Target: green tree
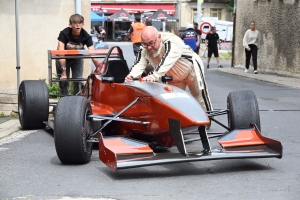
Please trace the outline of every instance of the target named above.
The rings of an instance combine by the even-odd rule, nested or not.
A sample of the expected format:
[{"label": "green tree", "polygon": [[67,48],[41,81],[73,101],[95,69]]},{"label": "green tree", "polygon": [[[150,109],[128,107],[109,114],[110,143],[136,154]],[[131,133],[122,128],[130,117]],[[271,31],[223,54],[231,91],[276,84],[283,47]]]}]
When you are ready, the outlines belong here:
[{"label": "green tree", "polygon": [[234,8],[234,0],[229,0],[228,10],[229,12],[233,12]]}]

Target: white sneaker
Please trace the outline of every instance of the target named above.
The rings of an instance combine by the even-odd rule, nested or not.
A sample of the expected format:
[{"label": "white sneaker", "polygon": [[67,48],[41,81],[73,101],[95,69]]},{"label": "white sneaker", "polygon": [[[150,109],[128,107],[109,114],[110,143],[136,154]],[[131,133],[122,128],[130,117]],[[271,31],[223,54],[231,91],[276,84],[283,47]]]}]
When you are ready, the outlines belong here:
[{"label": "white sneaker", "polygon": [[248,69],[245,69],[245,73],[249,72],[248,71]]},{"label": "white sneaker", "polygon": [[258,73],[257,70],[254,70],[254,74],[257,74]]}]

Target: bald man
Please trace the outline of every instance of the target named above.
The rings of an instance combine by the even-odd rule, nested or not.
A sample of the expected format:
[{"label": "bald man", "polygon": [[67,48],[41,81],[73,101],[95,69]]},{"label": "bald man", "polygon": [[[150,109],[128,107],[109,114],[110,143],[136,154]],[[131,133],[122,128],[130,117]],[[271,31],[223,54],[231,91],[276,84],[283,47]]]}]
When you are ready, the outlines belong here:
[{"label": "bald man", "polygon": [[154,67],[154,71],[150,72],[148,76],[143,77],[143,81],[151,81],[149,82],[159,81],[162,76],[172,76],[173,80],[168,82],[168,84],[176,86],[184,90],[185,90],[187,85],[191,93],[198,102],[200,103],[204,110],[211,111],[212,108],[206,85],[204,74],[204,66],[202,61],[198,55],[177,36],[171,33],[166,33],[160,34],[154,26],[148,26],[143,29],[141,36],[142,42],[139,52],[129,74],[125,79],[125,82],[129,82],[140,76],[146,68],[148,63]]}]

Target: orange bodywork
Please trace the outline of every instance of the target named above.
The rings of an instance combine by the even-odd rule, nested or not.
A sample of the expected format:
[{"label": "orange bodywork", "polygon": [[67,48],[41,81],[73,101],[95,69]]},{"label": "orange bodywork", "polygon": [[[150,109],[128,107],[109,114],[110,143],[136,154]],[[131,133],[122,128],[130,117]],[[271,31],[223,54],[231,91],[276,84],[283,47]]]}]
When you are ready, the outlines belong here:
[{"label": "orange bodywork", "polygon": [[117,161],[118,157],[121,157],[126,159],[126,155],[132,159],[132,154],[137,154],[139,158],[144,157],[150,157],[154,155],[152,149],[146,144],[141,144],[135,143],[136,145],[135,146],[127,144],[126,142],[131,142],[130,140],[123,138],[125,139],[117,138],[107,138],[104,140],[101,133],[99,135],[99,159],[111,169],[114,171],[118,170],[117,169]]},{"label": "orange bodywork", "polygon": [[153,153],[153,151],[148,145],[142,146],[132,146],[125,143],[122,139],[118,138],[114,138],[110,139],[105,139],[104,142],[105,147],[106,147],[113,151],[114,153],[119,154],[133,154],[140,153],[138,154],[147,153]]},{"label": "orange bodywork", "polygon": [[255,128],[252,129],[246,130],[238,130],[237,129],[235,138],[225,141],[224,140],[220,141],[219,142],[222,147],[227,148],[233,147],[248,146],[261,145],[265,144],[261,137],[259,131]]},{"label": "orange bodywork", "polygon": [[[78,55],[82,54],[91,55],[106,55],[108,53],[109,49],[99,49],[95,50],[51,50],[51,54],[54,55]],[[116,49],[114,49],[111,53],[111,55],[116,55],[118,54],[118,50]]]},{"label": "orange bodywork", "polygon": [[106,105],[96,102],[90,102],[91,107],[93,111],[93,114],[95,114],[107,116],[112,116],[114,113],[114,111],[110,106]]},{"label": "orange bodywork", "polygon": [[[175,108],[167,104],[162,102],[157,98],[152,96],[147,93],[133,87],[123,84],[106,82],[102,82],[99,76],[95,76],[93,80],[92,96],[93,114],[102,113],[101,109],[106,105],[109,105],[117,113],[123,109],[138,97],[141,98],[137,102],[122,114],[120,116],[121,118],[135,120],[151,122],[148,125],[136,124],[121,122],[112,122],[113,125],[110,126],[109,130],[106,130],[106,135],[129,135],[133,133],[137,133],[145,135],[152,138],[155,141],[168,147],[173,147],[174,141],[169,132],[168,118],[180,119],[182,128],[188,127],[208,125],[210,122],[208,118],[201,121],[196,121],[187,116]],[[168,94],[174,90],[168,86],[163,88]],[[111,110],[104,108],[106,114]],[[100,107],[96,108],[98,104]]]}]

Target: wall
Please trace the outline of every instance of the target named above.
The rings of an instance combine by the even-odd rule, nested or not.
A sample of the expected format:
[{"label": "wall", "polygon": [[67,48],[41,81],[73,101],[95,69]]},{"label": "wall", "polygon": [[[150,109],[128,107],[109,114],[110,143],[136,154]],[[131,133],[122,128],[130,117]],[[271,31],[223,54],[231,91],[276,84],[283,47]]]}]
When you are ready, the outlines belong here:
[{"label": "wall", "polygon": [[299,35],[300,27],[300,5],[299,0],[259,0],[255,1],[237,1],[236,35],[234,62],[235,67],[244,67],[245,54],[242,44],[243,37],[245,32],[249,27],[251,21],[256,21],[256,29],[260,31],[261,35],[261,47],[258,53],[258,70],[264,72],[268,72],[296,77],[300,77],[300,39]]},{"label": "wall", "polygon": [[[57,38],[60,31],[69,25],[69,16],[75,13],[75,0],[69,1],[53,0],[49,1],[33,0],[20,0],[19,3],[19,26],[20,48],[20,71],[21,81],[31,79],[31,80],[44,79],[48,77],[48,69],[47,50],[52,50],[57,48]],[[0,72],[1,76],[0,81],[0,92],[15,92],[17,88],[17,72],[16,67],[17,63],[16,58],[16,39],[15,16],[15,1],[13,0],[6,1],[0,0],[0,16],[1,26],[0,33],[2,41],[2,48],[0,48]],[[85,19],[85,27],[87,31],[90,31],[90,1],[82,0],[82,14]],[[90,61],[85,61],[85,74],[89,72]]]}]

